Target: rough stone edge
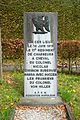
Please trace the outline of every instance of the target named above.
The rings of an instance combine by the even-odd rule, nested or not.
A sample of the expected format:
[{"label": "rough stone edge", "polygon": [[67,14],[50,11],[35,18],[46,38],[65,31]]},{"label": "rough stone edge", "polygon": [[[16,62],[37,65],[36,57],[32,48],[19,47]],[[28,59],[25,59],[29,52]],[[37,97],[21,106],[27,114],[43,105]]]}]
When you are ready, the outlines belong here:
[{"label": "rough stone edge", "polygon": [[[51,100],[52,102],[53,100],[54,102],[54,103],[50,103],[50,105],[48,100],[48,103],[46,103],[42,102],[42,101],[38,103],[35,103],[38,101],[35,101],[36,98],[31,97],[33,98],[27,98],[29,100],[30,99],[30,102],[26,102],[23,100],[27,99],[25,98],[22,96],[21,95],[19,102],[18,100],[18,105],[26,106],[24,105],[31,106],[36,106],[34,105],[39,106],[50,106],[54,105],[54,106],[58,105],[62,105],[63,103],[62,99],[60,95],[59,95],[56,97],[60,99],[60,103],[59,101],[55,103],[55,102],[55,100],[54,99],[56,98],[53,99]],[[43,98],[42,96],[43,101],[44,99],[48,99],[47,98]],[[33,101],[33,103],[31,103],[32,99]],[[39,97],[38,99],[39,101]],[[41,100],[41,97],[40,99]],[[49,99],[50,99],[50,98],[49,97]],[[21,104],[21,102],[22,102],[22,103]]]},{"label": "rough stone edge", "polygon": [[36,106],[40,106],[44,107],[45,106],[50,106],[48,107],[52,106],[61,105],[65,105],[63,103],[59,103],[57,104],[41,104],[43,105],[39,104],[29,104],[23,105],[19,104],[17,105],[26,106],[34,106],[32,107]]},{"label": "rough stone edge", "polygon": [[14,120],[15,111],[16,109],[16,104],[15,106],[14,104],[13,109],[11,113],[11,117],[10,120]]},{"label": "rough stone edge", "polygon": [[69,120],[74,120],[73,116],[71,112],[68,104],[66,103],[64,103],[67,115]]}]

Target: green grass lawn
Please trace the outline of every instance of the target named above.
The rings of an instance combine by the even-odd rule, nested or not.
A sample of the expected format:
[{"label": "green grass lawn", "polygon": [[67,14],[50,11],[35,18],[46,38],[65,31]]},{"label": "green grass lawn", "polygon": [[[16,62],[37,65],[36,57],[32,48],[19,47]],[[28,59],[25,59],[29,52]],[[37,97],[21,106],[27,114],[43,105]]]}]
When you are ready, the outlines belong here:
[{"label": "green grass lawn", "polygon": [[[3,76],[4,81],[2,82],[0,82],[0,120],[9,120],[10,118],[10,114],[13,108],[13,105],[17,103],[23,91],[24,85],[24,74],[21,72],[5,72],[4,71]],[[58,92],[60,93],[63,100],[63,101],[68,103],[72,112],[73,116],[74,116],[75,120],[80,120],[80,76],[74,75],[70,75],[66,74],[58,73],[58,77],[57,84],[58,82],[57,88],[58,86]]]},{"label": "green grass lawn", "polygon": [[75,120],[80,120],[80,76],[75,75],[71,75],[59,73],[58,76],[58,81],[57,79],[58,83],[57,81],[58,92],[62,93],[61,94],[61,96],[64,102],[67,102],[69,104],[70,108]]}]

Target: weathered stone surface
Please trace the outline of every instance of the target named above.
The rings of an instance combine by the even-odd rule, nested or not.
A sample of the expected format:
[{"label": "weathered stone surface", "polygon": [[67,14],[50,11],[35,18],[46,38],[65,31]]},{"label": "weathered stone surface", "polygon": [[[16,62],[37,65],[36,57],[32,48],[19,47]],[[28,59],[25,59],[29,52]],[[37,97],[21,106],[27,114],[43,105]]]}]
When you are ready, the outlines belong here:
[{"label": "weathered stone surface", "polygon": [[36,97],[38,98],[34,97],[36,98],[27,98],[21,97],[19,103],[17,104],[22,105],[34,105],[32,106],[37,105],[53,105],[62,104],[63,103],[60,96],[55,97],[57,98],[51,98],[45,97],[47,98],[42,98]]},{"label": "weathered stone surface", "polygon": [[24,15],[24,97],[45,97],[47,100],[47,97],[51,97],[53,98],[57,97],[57,13],[55,12],[25,12]]}]

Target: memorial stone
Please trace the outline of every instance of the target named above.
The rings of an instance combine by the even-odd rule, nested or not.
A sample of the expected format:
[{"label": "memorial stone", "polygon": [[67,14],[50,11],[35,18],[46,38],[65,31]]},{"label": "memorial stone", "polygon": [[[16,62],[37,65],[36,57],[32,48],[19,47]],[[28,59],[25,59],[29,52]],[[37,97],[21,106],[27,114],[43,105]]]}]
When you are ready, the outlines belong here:
[{"label": "memorial stone", "polygon": [[24,97],[57,97],[57,13],[37,12],[30,12],[26,13],[28,12],[24,13]]},{"label": "memorial stone", "polygon": [[42,13],[40,12],[36,13],[32,12],[28,13],[25,13],[24,16],[24,97],[22,96],[19,101],[17,106],[16,107],[11,120],[23,120],[21,119],[30,120],[54,120],[59,120],[63,119],[64,120],[68,120],[68,118],[71,120],[73,120],[68,110],[67,109],[66,105],[64,105],[62,101],[60,96],[57,96],[57,13]]}]

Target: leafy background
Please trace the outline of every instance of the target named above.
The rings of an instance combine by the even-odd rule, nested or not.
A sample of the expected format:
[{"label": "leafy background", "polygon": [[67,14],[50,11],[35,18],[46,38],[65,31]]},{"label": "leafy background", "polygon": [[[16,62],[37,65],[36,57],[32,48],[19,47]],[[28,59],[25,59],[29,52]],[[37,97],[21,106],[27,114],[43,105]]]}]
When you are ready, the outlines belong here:
[{"label": "leafy background", "polygon": [[14,38],[12,39],[19,38],[23,38],[23,22],[24,16],[23,18],[24,12],[46,12],[58,12],[58,40],[68,39],[71,40],[73,39],[80,40],[80,0],[0,0],[0,10],[1,22],[2,34],[2,38]]}]

